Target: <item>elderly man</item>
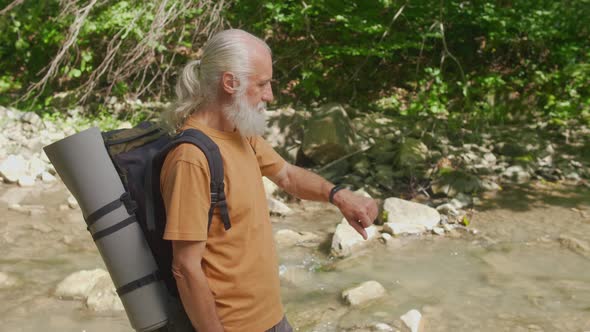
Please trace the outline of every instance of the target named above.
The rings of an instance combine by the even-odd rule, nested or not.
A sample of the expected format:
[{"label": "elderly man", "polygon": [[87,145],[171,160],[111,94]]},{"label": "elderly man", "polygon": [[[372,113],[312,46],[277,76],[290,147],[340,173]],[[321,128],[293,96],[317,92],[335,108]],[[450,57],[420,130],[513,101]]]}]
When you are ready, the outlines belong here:
[{"label": "elderly man", "polygon": [[244,31],[233,29],[217,33],[205,46],[201,60],[191,62],[184,68],[177,85],[178,101],[169,118],[176,130],[195,128],[209,136],[219,147],[223,160],[226,197],[232,226],[228,231],[224,228],[218,212],[214,214],[211,225],[208,230],[209,187],[210,175],[207,160],[202,151],[190,144],[181,144],[169,153],[162,169],[160,184],[166,210],[167,221],[164,238],[173,242],[173,270],[182,303],[193,327],[201,332],[216,331],[291,331],[281,303],[277,258],[265,195],[261,177],[266,176],[284,190],[301,199],[330,202],[336,205],[352,226],[366,239],[366,229],[377,216],[377,205],[374,201],[332,184],[314,173],[290,164],[283,160],[261,136],[264,132],[266,103],[273,101],[271,82],[273,73],[271,51],[264,41]]}]

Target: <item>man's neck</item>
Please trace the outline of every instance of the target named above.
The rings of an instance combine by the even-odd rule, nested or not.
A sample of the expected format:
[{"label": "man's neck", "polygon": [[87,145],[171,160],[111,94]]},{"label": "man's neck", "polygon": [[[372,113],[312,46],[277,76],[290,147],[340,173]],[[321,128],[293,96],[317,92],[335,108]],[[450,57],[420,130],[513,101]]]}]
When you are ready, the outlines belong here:
[{"label": "man's neck", "polygon": [[228,121],[225,116],[221,106],[211,105],[207,105],[192,114],[191,118],[206,126],[220,131],[231,132],[235,131],[235,126]]}]

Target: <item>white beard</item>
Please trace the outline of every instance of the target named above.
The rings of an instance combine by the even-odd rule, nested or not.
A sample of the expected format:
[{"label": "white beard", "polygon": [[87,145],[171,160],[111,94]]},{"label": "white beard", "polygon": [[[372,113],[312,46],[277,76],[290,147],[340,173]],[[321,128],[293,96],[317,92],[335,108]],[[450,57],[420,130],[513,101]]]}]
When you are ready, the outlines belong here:
[{"label": "white beard", "polygon": [[266,116],[265,112],[266,108],[266,102],[260,102],[257,106],[250,105],[246,97],[244,96],[237,96],[234,102],[228,106],[224,107],[223,110],[225,117],[235,126],[242,136],[248,137],[251,136],[263,135],[266,127]]}]

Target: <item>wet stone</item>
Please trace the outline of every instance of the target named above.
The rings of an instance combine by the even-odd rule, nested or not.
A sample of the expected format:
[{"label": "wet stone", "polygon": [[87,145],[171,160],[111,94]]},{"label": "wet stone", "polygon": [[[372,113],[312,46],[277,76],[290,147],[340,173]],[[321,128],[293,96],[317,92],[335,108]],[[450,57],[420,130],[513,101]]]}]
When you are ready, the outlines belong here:
[{"label": "wet stone", "polygon": [[20,187],[31,187],[35,185],[35,178],[31,176],[26,175],[21,177],[20,177],[17,182]]},{"label": "wet stone", "polygon": [[277,231],[275,235],[275,239],[278,245],[287,246],[292,246],[300,243],[307,242],[319,241],[320,237],[310,232],[297,232],[292,230],[286,229]]},{"label": "wet stone", "polygon": [[74,197],[70,195],[67,199],[68,206],[72,209],[77,209],[79,207],[78,203]]},{"label": "wet stone", "polygon": [[0,175],[9,183],[15,183],[22,177],[26,175],[27,163],[23,157],[19,155],[10,155],[5,159],[0,162]]},{"label": "wet stone", "polygon": [[83,270],[71,274],[58,284],[55,292],[55,296],[68,299],[86,299],[90,292],[101,277],[108,276],[107,272],[101,269],[96,269],[94,270]]},{"label": "wet stone", "polygon": [[285,216],[292,214],[293,212],[286,204],[276,199],[272,198],[268,198],[267,201],[270,213],[274,215]]},{"label": "wet stone", "polygon": [[419,332],[423,330],[423,328],[421,328],[422,323],[422,316],[420,312],[417,310],[413,309],[408,312],[400,317],[404,324],[409,328],[411,332]]},{"label": "wet stone", "polygon": [[394,331],[393,327],[385,323],[376,323],[374,327],[375,331],[381,331],[385,332]]},{"label": "wet stone", "polygon": [[0,289],[5,289],[10,288],[14,286],[18,283],[18,280],[14,277],[4,272],[0,272]]},{"label": "wet stone", "polygon": [[566,235],[560,235],[558,240],[562,246],[567,248],[575,252],[582,254],[586,254],[590,253],[590,246],[586,243],[583,241],[573,237]]},{"label": "wet stone", "polygon": [[115,287],[109,275],[107,274],[99,277],[94,286],[90,290],[86,300],[86,304],[89,309],[93,311],[100,312],[119,311],[123,311],[124,308],[120,299],[116,292]]},{"label": "wet stone", "polygon": [[380,298],[386,294],[385,288],[381,284],[376,281],[367,281],[354,288],[348,289],[343,292],[342,296],[346,303],[352,306],[358,306],[374,300]]}]

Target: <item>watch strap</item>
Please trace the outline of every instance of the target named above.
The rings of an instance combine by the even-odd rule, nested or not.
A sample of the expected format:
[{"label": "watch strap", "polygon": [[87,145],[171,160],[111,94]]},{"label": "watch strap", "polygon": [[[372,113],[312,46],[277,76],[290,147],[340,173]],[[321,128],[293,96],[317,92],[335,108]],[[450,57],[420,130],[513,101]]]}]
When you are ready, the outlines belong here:
[{"label": "watch strap", "polygon": [[329,202],[332,204],[334,204],[333,199],[334,199],[334,195],[339,191],[347,188],[345,185],[341,184],[337,185],[336,185],[330,190],[329,197]]}]

